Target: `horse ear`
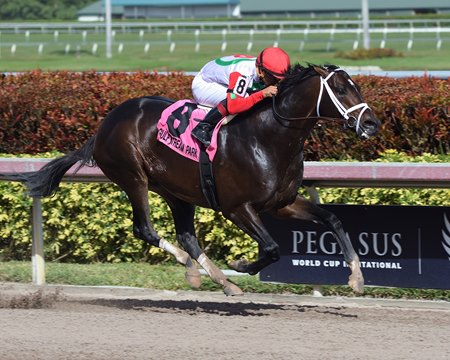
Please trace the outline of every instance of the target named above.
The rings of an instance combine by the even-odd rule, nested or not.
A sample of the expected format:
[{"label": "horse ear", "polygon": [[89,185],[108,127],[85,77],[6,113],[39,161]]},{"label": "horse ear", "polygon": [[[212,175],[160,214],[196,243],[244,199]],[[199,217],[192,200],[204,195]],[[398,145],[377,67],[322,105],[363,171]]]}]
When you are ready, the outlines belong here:
[{"label": "horse ear", "polygon": [[323,68],[318,66],[314,66],[314,70],[320,75],[325,78],[326,76],[327,78],[328,74],[327,70]]}]

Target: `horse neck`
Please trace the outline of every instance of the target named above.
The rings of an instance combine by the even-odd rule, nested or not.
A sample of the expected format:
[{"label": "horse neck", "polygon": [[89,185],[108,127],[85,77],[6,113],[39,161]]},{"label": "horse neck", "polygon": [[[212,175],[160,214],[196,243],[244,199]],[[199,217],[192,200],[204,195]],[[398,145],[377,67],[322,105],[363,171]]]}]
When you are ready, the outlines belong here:
[{"label": "horse neck", "polygon": [[317,103],[321,86],[320,76],[316,75],[313,75],[308,77],[287,89],[285,89],[281,95],[280,106],[285,108],[284,110],[292,117],[302,117],[315,116]]},{"label": "horse neck", "polygon": [[280,124],[279,129],[283,132],[283,136],[294,137],[301,140],[302,143],[309,137],[310,133],[317,122],[316,116],[317,106],[317,101],[320,88],[320,77],[316,76],[307,79],[290,88],[285,90],[276,104],[276,109],[277,113],[290,120],[285,120],[274,117]]}]

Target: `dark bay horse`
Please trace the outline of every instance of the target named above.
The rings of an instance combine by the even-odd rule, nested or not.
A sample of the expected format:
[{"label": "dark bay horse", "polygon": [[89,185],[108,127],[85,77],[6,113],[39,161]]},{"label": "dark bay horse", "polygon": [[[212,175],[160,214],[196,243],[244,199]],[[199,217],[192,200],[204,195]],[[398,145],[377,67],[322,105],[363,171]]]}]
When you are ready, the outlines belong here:
[{"label": "dark bay horse", "polygon": [[[313,204],[298,194],[303,174],[303,154],[304,142],[319,119],[341,122],[354,129],[362,137],[368,137],[377,133],[380,123],[361,96],[359,88],[346,72],[334,66],[323,67],[311,65],[304,67],[298,64],[291,67],[287,77],[279,84],[279,93],[273,101],[264,100],[251,110],[238,116],[220,130],[218,138],[218,151],[213,162],[214,176],[216,180],[218,200],[222,214],[255,240],[261,249],[259,260],[250,263],[242,258],[229,265],[237,271],[255,274],[280,258],[278,246],[265,228],[259,216],[263,212],[269,212],[278,217],[308,220],[323,224],[335,234],[350,269],[349,285],[357,292],[362,292],[364,282],[358,257],[344,231],[341,222],[331,213]],[[126,192],[133,208],[133,231],[135,236],[174,255],[187,268],[186,277],[192,286],[200,286],[200,274],[192,259],[196,260],[215,282],[222,285],[227,296],[241,294],[241,290],[226,278],[201,249],[196,238],[193,219],[195,206],[209,207],[201,190],[198,163],[180,156],[157,140],[157,123],[161,112],[174,101],[160,97],[140,97],[126,101],[111,111],[102,122],[96,135],[79,149],[52,161],[37,172],[20,174],[32,196],[49,196],[55,192],[63,176],[78,161],[80,166],[96,164],[108,178]],[[148,190],[158,193],[166,200],[172,212],[176,230],[176,239],[183,249],[159,237],[150,221]]]}]

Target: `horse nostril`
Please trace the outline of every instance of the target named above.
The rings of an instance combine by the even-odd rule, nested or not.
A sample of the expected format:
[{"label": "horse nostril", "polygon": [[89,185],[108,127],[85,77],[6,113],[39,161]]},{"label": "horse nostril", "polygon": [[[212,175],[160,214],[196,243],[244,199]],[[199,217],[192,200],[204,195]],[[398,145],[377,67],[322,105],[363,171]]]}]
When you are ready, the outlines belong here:
[{"label": "horse nostril", "polygon": [[370,131],[370,132],[375,133],[377,132],[379,128],[381,123],[380,122],[378,119],[369,119],[365,121],[364,122],[364,128]]}]

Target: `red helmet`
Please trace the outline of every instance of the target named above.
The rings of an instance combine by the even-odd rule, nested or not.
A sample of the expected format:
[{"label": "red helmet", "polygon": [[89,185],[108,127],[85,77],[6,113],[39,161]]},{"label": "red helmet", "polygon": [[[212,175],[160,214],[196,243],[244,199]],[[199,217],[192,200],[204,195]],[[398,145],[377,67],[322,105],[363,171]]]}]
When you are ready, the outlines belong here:
[{"label": "red helmet", "polygon": [[256,62],[256,66],[260,67],[267,72],[277,78],[280,79],[284,78],[285,74],[288,69],[290,65],[290,60],[289,56],[286,52],[279,48],[275,47],[270,47],[263,50],[258,56]]}]

